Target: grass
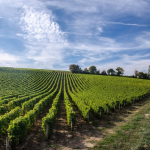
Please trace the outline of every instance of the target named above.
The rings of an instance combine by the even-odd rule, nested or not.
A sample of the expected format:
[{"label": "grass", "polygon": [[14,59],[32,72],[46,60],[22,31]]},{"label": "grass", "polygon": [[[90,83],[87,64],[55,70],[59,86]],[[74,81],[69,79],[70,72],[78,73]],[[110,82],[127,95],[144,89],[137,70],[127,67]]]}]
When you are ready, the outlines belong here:
[{"label": "grass", "polygon": [[129,120],[126,124],[122,126],[113,134],[107,133],[107,134],[104,139],[97,144],[94,148],[94,149],[98,150],[146,150],[150,149],[150,117],[148,118],[145,117],[145,114],[150,114],[150,102],[149,102],[145,105],[144,105],[142,109]]}]

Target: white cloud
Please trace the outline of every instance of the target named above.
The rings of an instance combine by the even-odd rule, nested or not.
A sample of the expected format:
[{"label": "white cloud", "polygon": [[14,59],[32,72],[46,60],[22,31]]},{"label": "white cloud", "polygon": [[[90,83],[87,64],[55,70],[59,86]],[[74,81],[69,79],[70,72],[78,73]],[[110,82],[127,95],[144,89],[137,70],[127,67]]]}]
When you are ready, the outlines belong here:
[{"label": "white cloud", "polygon": [[17,64],[17,60],[18,61],[21,59],[19,57],[5,52],[2,50],[0,50],[0,62],[1,66],[13,66]]},{"label": "white cloud", "polygon": [[98,32],[97,34],[100,35],[103,31],[102,27],[98,26],[100,27],[97,28]]},{"label": "white cloud", "polygon": [[31,7],[25,6],[23,6],[24,12],[23,14],[22,12],[22,18],[21,16],[20,22],[23,32],[23,34],[19,34],[17,35],[21,35],[26,39],[30,41],[34,40],[41,41],[46,41],[51,43],[55,42],[59,42],[62,43],[66,41],[63,38],[63,34],[59,28],[59,25],[54,21],[54,17],[51,12],[50,10],[48,14],[47,12],[42,10],[40,11],[38,11]]},{"label": "white cloud", "polygon": [[[75,49],[82,52],[83,51],[90,52],[88,53],[93,53],[93,55],[95,55],[106,52],[117,52],[122,51],[133,50],[135,53],[137,50],[141,50],[150,49],[150,32],[141,32],[140,34],[135,36],[136,37],[132,37],[131,42],[119,42],[116,40],[111,38],[105,37],[98,37],[97,36],[96,41],[93,42],[96,44],[91,43],[94,41],[90,42],[89,41],[81,44],[82,43],[76,43],[74,47],[74,49]],[[73,47],[73,46],[74,45],[70,46]]]},{"label": "white cloud", "polygon": [[128,23],[116,22],[103,22],[102,24],[106,25],[107,24],[117,24],[121,25],[134,26],[147,26],[149,25],[136,24]]},{"label": "white cloud", "polygon": [[13,55],[6,53],[2,51],[0,51],[0,61],[8,61],[17,62],[15,61],[19,60],[18,57],[16,57]]},{"label": "white cloud", "polygon": [[121,61],[111,62],[113,63],[108,63],[104,65],[96,65],[97,69],[101,70],[99,71],[106,70],[106,71],[111,68],[112,68],[116,71],[117,66],[118,67],[122,67],[123,68],[125,72],[124,71],[124,75],[133,75],[136,68],[138,71],[147,72],[148,70],[148,65],[145,65],[149,63],[149,60],[143,60],[141,61],[132,61],[132,63],[127,64],[123,64],[125,63]]},{"label": "white cloud", "polygon": [[79,42],[77,45],[77,42],[74,46],[75,49],[82,52],[82,51],[86,53],[88,52],[89,53],[95,55],[102,53],[111,52],[115,52],[129,49],[132,49],[128,47],[123,47],[125,46],[121,44],[123,43],[120,43],[111,38],[101,37],[99,37],[95,43],[96,44],[92,44],[92,41],[90,44],[89,42],[80,44]]},{"label": "white cloud", "polygon": [[[44,46],[44,44],[42,49],[41,47],[41,49],[42,50],[37,49],[36,50],[34,46],[31,46],[30,47],[30,51],[27,51],[26,56],[29,60],[30,59],[34,60],[35,63],[38,67],[39,65],[43,68],[56,69],[52,67],[54,66],[52,65],[61,65],[63,63],[63,59],[64,55],[63,56],[64,49],[62,47],[64,46],[61,44],[55,44],[51,43],[53,44],[48,44]],[[42,47],[43,46],[42,45],[38,45],[40,46]],[[31,48],[33,47],[33,49]]]},{"label": "white cloud", "polygon": [[150,32],[143,32],[143,33],[136,37],[135,40],[135,44],[136,44],[138,49],[150,49]]},{"label": "white cloud", "polygon": [[80,1],[76,0],[72,1],[64,1],[57,0],[53,1],[46,1],[46,4],[52,6],[58,7],[62,9],[65,9],[66,11],[73,12],[89,12],[93,13],[94,12],[98,12],[98,9],[94,6],[96,5],[91,5],[91,1]]}]

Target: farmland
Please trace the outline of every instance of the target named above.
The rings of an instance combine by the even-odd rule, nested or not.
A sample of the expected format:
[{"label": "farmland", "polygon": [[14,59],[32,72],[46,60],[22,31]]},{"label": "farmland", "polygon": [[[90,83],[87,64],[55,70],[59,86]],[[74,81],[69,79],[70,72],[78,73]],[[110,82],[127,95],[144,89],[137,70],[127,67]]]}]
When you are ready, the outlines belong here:
[{"label": "farmland", "polygon": [[[124,107],[127,107],[134,104],[150,94],[150,80],[143,80],[130,78],[96,75],[72,74],[68,72],[45,70],[31,69],[27,69],[7,68],[1,67],[0,70],[0,133],[1,139],[4,139],[8,136],[10,143],[12,147],[17,147],[17,145],[24,143],[25,139],[27,139],[30,133],[34,132],[34,128],[37,128],[36,132],[39,130],[41,136],[46,140],[52,136],[53,136],[53,131],[57,128],[65,129],[74,132],[76,125],[80,123],[85,124],[90,123],[90,121],[96,119],[100,119],[104,116],[107,116],[116,111],[120,110]],[[63,118],[63,123],[61,122],[59,118]],[[5,143],[5,139],[3,145],[1,143],[1,150],[4,143]]]}]

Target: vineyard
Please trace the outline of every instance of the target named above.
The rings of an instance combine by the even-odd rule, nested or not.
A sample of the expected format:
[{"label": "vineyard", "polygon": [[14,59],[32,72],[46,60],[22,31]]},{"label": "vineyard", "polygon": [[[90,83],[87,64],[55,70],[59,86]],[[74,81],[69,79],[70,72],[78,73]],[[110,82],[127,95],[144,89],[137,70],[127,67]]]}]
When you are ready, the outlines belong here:
[{"label": "vineyard", "polygon": [[[61,114],[61,110],[65,114],[64,118],[66,118],[66,123],[69,128],[69,130],[73,132],[74,127],[79,120],[78,118],[79,114],[86,123],[90,122],[91,118],[94,116],[100,119],[104,115],[108,115],[116,110],[122,109],[122,107],[127,106],[133,104],[137,101],[141,100],[150,94],[150,80],[143,80],[130,78],[111,76],[94,75],[74,74],[67,72],[44,70],[32,69],[22,69],[0,67],[0,136],[5,140],[8,136],[6,146],[15,147],[24,141],[37,123],[37,121],[40,117],[40,128],[42,129],[43,135],[45,139],[49,139],[53,133],[54,128],[56,128],[59,123],[58,118]],[[0,148],[2,150],[2,143]]]}]

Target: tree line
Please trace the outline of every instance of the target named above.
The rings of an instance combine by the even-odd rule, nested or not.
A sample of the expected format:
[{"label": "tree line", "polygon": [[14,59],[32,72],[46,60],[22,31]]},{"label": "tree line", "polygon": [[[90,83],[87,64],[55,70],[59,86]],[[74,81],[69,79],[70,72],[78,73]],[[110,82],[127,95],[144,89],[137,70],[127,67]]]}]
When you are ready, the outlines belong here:
[{"label": "tree line", "polygon": [[115,70],[111,68],[107,70],[107,73],[104,69],[101,73],[99,69],[98,71],[97,69],[94,65],[89,67],[89,69],[87,68],[86,67],[83,71],[78,65],[72,64],[69,66],[69,71],[70,69],[71,73],[77,73],[90,74],[94,74],[101,75],[99,74],[104,75],[113,75],[114,76],[115,75],[120,76],[124,74],[124,72],[123,68],[119,67],[116,68],[116,72]]},{"label": "tree line", "polygon": [[135,70],[134,75],[135,78],[146,79],[150,78],[149,77],[149,74],[147,73],[140,72],[137,70]]}]

